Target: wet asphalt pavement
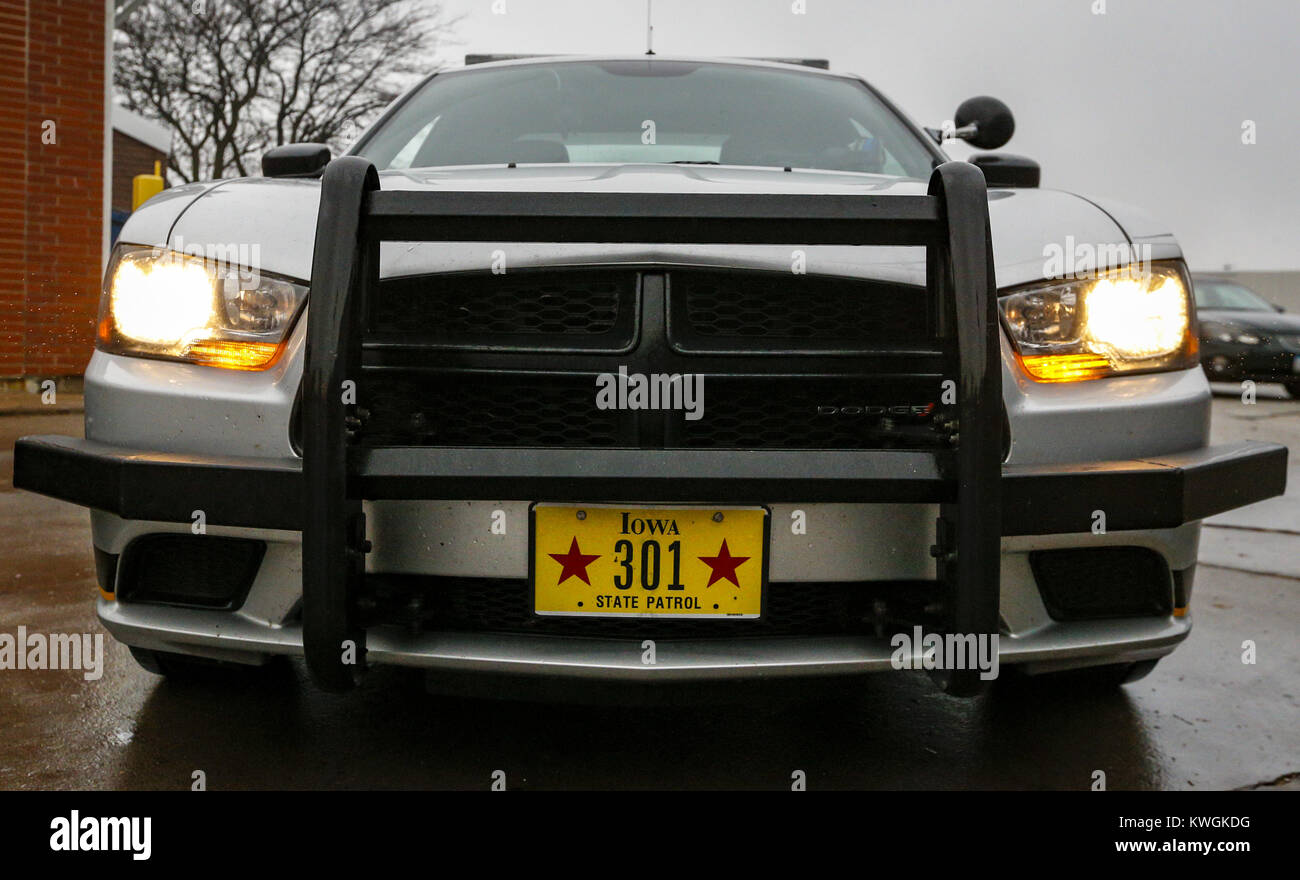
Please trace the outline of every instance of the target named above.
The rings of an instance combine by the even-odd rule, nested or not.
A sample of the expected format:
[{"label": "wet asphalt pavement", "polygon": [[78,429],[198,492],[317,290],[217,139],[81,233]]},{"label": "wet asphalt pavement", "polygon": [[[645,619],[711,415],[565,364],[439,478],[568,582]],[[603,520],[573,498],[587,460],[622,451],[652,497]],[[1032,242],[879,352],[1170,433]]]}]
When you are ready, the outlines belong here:
[{"label": "wet asphalt pavement", "polygon": [[[427,695],[420,673],[374,668],[361,691],[340,697],[313,689],[299,660],[235,683],[179,686],[147,673],[107,634],[103,679],[85,682],[80,672],[0,670],[0,789],[183,789],[201,769],[211,790],[298,788],[487,788],[499,769],[510,788],[789,788],[792,772],[804,771],[809,789],[1085,789],[1100,769],[1113,789],[1295,788],[1300,763],[1300,406],[1263,385],[1258,403],[1248,407],[1231,394],[1216,395],[1214,440],[1265,439],[1288,443],[1292,451],[1289,496],[1218,518],[1205,530],[1193,601],[1194,634],[1147,678],[1117,691],[1098,691],[1075,684],[1009,683],[974,701],[940,695],[922,672],[879,675],[791,691],[733,687],[721,703],[684,691],[682,705],[551,704]],[[80,433],[79,414],[0,416],[0,632],[103,632],[94,615],[95,585],[86,511],[11,488],[12,440],[28,433]],[[1258,645],[1258,663],[1241,663],[1241,643],[1250,638]]]}]

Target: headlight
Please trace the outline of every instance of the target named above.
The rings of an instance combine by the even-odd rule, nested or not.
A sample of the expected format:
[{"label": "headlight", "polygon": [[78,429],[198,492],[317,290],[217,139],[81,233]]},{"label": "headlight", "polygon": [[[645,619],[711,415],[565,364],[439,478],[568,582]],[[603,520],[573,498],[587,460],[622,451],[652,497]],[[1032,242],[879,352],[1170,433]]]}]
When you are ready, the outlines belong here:
[{"label": "headlight", "polygon": [[1128,372],[1185,369],[1196,365],[1197,341],[1192,329],[1194,313],[1185,274],[1180,263],[1152,264],[1146,272],[1124,269],[1105,273],[1093,278],[1042,283],[1010,292],[999,300],[1004,322],[1026,372],[1038,381],[1057,382],[1091,379]]},{"label": "headlight", "polygon": [[1246,345],[1258,345],[1264,343],[1264,338],[1254,332],[1234,326],[1210,322],[1202,322],[1200,326],[1200,337],[1205,340],[1215,341],[1225,343],[1234,343]]},{"label": "headlight", "polygon": [[1232,329],[1224,325],[1210,322],[1201,321],[1199,330],[1201,339],[1208,341],[1215,341],[1219,342],[1230,343],[1235,340],[1235,334]]},{"label": "headlight", "polygon": [[307,294],[307,286],[244,267],[228,265],[164,249],[118,246],[106,274],[96,341],[99,349],[113,353],[173,359],[233,369],[262,370],[275,363]]}]

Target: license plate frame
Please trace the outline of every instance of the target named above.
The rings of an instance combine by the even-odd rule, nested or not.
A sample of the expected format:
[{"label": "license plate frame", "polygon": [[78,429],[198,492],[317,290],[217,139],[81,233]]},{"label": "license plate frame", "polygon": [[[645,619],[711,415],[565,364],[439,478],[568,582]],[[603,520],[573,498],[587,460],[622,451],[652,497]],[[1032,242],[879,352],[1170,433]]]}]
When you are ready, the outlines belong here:
[{"label": "license plate frame", "polygon": [[[762,619],[766,612],[771,542],[771,509],[765,505],[725,504],[721,505],[634,503],[627,504],[552,502],[533,502],[529,507],[528,562],[528,591],[530,606],[535,617],[562,617],[608,619],[672,620],[713,620],[754,621]],[[758,514],[761,520],[759,581],[756,605],[742,613],[713,612],[708,608],[696,611],[676,612],[670,610],[596,610],[557,609],[548,602],[546,611],[539,604],[538,575],[538,510],[547,508],[576,511],[606,511],[649,513],[670,511],[697,514],[739,511]],[[650,593],[634,582],[625,595]],[[590,553],[592,548],[584,548],[584,552]]]}]

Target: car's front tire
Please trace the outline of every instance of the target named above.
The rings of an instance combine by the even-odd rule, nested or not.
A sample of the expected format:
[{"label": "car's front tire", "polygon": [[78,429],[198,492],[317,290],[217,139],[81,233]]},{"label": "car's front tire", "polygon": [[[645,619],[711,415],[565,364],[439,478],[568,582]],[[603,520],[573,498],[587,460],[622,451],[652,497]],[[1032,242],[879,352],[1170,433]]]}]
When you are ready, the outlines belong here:
[{"label": "car's front tire", "polygon": [[163,676],[169,680],[179,682],[236,680],[250,677],[266,671],[273,664],[253,665],[220,661],[204,658],[131,646],[129,649],[133,657],[142,668],[154,674]]},{"label": "car's front tire", "polygon": [[1290,397],[1297,399],[1300,399],[1300,380],[1296,380],[1283,383],[1285,389]]},{"label": "car's front tire", "polygon": [[1099,687],[1107,687],[1112,688],[1135,682],[1147,676],[1154,668],[1159,661],[1155,659],[1094,667],[1077,671],[1079,678]]},{"label": "car's front tire", "polygon": [[1032,674],[1024,674],[1013,668],[1012,675],[1003,677],[999,682],[1014,687],[1031,687],[1069,685],[1072,689],[1113,690],[1143,678],[1153,670],[1159,659],[1112,664],[1055,672]]}]

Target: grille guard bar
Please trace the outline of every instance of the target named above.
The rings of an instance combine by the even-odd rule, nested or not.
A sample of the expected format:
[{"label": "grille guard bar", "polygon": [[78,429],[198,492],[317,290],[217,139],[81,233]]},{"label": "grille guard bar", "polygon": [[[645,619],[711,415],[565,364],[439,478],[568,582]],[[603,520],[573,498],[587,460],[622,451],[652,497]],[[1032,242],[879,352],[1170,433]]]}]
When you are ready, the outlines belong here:
[{"label": "grille guard bar", "polygon": [[[721,503],[943,503],[955,500],[953,481],[944,478],[933,455],[885,450],[758,450],[737,459],[733,451],[661,449],[532,449],[475,447],[354,449],[349,490],[367,500],[492,500],[538,498],[575,503],[614,495],[631,479],[638,483],[638,500],[653,503],[689,503],[704,498]],[[191,524],[194,507],[204,509],[208,525],[302,531],[302,467],[300,459],[187,454],[128,448],[58,434],[21,437],[14,445],[14,486],[131,520]],[[1288,449],[1276,443],[1247,441],[1137,459],[1054,464],[1003,464],[1002,536],[1081,534],[1093,530],[1095,509],[1105,509],[1109,532],[1168,529],[1284,494]]]},{"label": "grille guard bar", "polygon": [[[303,390],[303,622],[305,658],[315,682],[330,690],[353,688],[364,667],[364,633],[357,616],[367,545],[360,496],[350,490],[350,428],[356,425],[355,381],[360,371],[360,305],[375,293],[379,279],[379,244],[384,241],[500,241],[566,243],[837,245],[923,245],[927,250],[927,283],[933,302],[941,303],[940,334],[957,380],[960,433],[948,479],[955,488],[954,501],[943,504],[935,552],[948,597],[949,632],[993,635],[998,627],[1001,396],[991,242],[984,178],[978,167],[951,161],[934,169],[926,196],[715,194],[476,193],[381,191],[375,166],[360,157],[340,157],[324,172],[313,263]],[[941,683],[952,694],[974,694],[983,687],[976,670],[948,672]]]}]

